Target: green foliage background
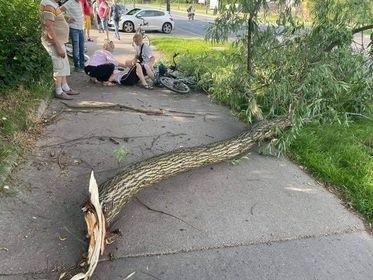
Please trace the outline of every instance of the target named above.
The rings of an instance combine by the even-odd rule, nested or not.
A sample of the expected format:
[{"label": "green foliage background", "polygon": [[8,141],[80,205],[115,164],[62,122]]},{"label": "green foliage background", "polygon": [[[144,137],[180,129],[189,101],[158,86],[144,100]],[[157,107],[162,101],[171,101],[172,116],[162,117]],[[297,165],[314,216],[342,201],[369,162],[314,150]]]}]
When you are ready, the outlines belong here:
[{"label": "green foliage background", "polygon": [[51,66],[50,59],[40,43],[41,32],[40,27],[39,8],[40,0],[0,0],[0,47],[0,93],[6,89],[13,88],[22,85],[26,86],[33,82],[45,77],[43,74],[47,73],[51,73]]}]

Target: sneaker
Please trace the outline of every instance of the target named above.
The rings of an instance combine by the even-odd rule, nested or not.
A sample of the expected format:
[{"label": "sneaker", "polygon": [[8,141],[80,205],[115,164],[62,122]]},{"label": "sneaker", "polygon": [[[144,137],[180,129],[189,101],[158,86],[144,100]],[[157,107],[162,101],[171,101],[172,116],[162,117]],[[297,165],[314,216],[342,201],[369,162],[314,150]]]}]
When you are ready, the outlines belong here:
[{"label": "sneaker", "polygon": [[55,98],[61,99],[64,100],[72,100],[73,98],[64,92],[60,93],[62,94],[55,94]]},{"label": "sneaker", "polygon": [[68,95],[79,95],[80,93],[71,89],[68,91],[64,91],[64,93],[66,93]]},{"label": "sneaker", "polygon": [[89,38],[88,39],[87,41],[89,42],[93,42],[93,39]]}]

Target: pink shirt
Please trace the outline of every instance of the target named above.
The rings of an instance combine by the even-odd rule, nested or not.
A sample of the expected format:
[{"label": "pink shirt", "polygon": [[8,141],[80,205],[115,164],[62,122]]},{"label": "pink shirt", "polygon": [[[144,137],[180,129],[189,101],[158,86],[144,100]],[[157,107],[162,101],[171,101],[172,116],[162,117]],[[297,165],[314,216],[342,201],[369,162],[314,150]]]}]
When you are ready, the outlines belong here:
[{"label": "pink shirt", "polygon": [[101,50],[97,50],[90,58],[88,64],[88,65],[93,66],[97,66],[99,65],[111,63],[115,65],[116,66],[118,66],[118,62],[114,57],[112,53],[106,50],[102,49]]},{"label": "pink shirt", "polygon": [[108,17],[110,8],[108,4],[105,0],[104,0],[99,4],[98,13],[98,14],[100,18],[104,18]]}]

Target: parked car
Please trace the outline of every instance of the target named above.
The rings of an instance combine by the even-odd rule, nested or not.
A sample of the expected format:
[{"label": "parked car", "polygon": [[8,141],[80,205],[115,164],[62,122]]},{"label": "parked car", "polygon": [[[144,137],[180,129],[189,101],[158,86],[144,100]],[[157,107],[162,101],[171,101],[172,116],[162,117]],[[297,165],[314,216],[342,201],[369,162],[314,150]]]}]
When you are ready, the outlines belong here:
[{"label": "parked car", "polygon": [[[142,19],[148,24],[141,27],[145,30],[160,31],[166,33],[170,33],[174,29],[175,25],[173,17],[169,13],[169,12],[156,9],[144,9],[136,8],[129,11],[125,14],[121,16],[119,23],[119,30],[126,32],[135,32],[139,25],[144,23]],[[114,29],[114,24],[111,19],[109,23],[109,28]]]}]

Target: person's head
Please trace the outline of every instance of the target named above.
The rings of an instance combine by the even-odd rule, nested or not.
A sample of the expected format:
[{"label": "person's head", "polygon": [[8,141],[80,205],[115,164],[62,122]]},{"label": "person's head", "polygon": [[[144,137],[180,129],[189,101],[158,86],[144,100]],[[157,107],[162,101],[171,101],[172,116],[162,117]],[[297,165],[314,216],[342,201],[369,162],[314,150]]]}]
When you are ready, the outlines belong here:
[{"label": "person's head", "polygon": [[108,51],[113,52],[115,47],[114,43],[112,42],[114,41],[106,40],[105,41],[103,46],[103,50],[104,49]]},{"label": "person's head", "polygon": [[135,45],[140,46],[142,44],[143,40],[142,35],[137,33],[133,36],[133,43],[134,41]]}]

